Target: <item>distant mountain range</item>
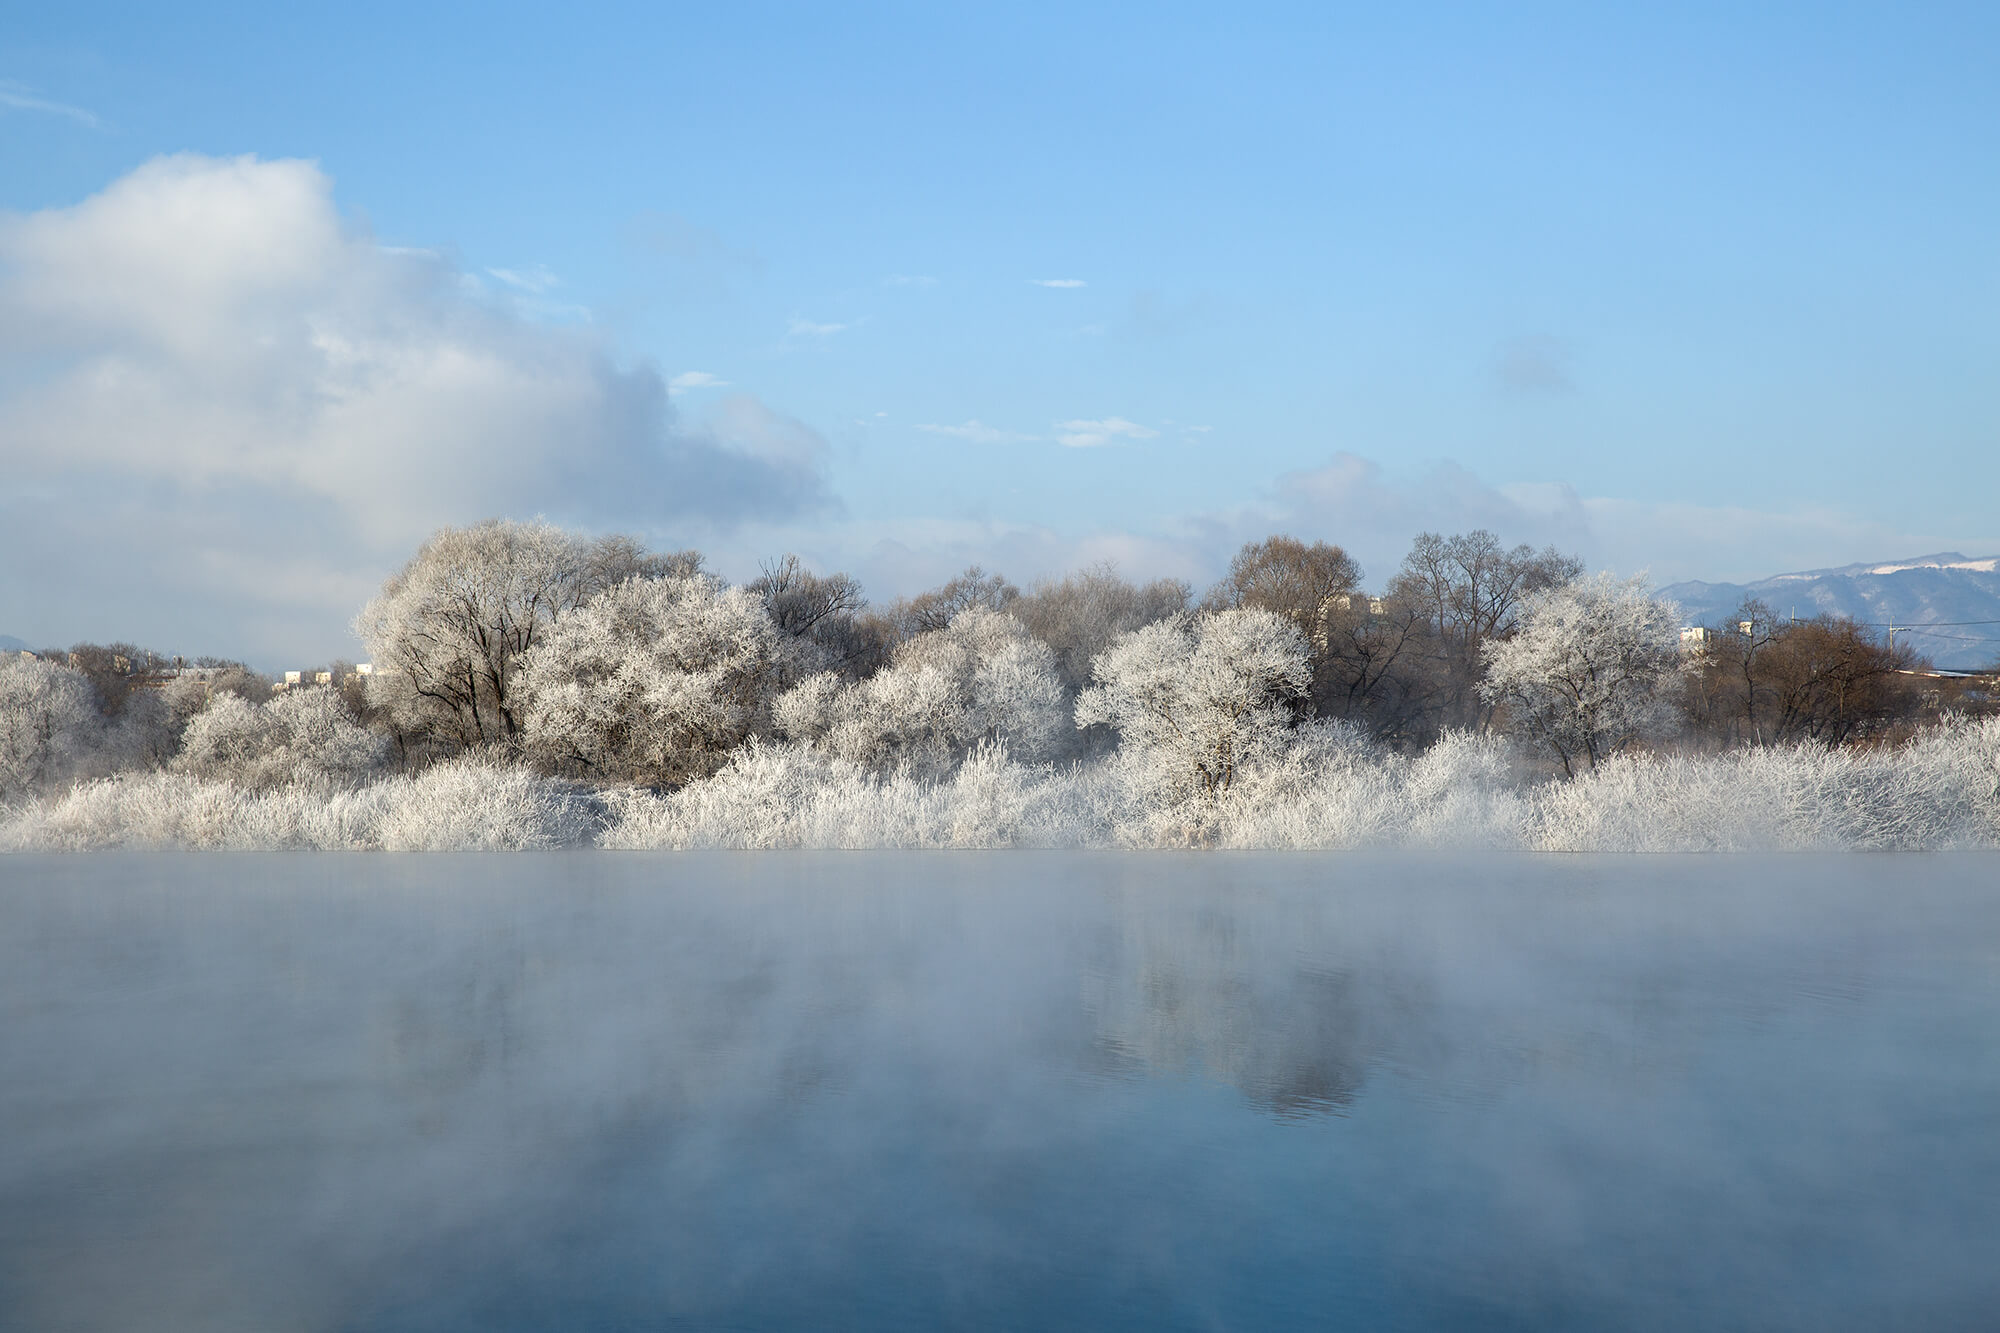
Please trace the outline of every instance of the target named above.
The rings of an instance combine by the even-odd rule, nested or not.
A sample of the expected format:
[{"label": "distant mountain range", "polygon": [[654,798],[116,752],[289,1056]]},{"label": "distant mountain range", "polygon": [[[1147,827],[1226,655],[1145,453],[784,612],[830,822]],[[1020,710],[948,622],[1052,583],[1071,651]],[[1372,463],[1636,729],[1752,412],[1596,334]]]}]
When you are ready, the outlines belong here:
[{"label": "distant mountain range", "polygon": [[29,651],[29,646],[25,642],[11,636],[0,635],[0,652],[10,652]]},{"label": "distant mountain range", "polygon": [[1941,667],[1959,669],[1983,667],[2000,658],[2000,557],[1973,559],[1951,552],[1897,561],[1782,574],[1746,584],[1686,582],[1662,588],[1659,593],[1680,603],[1687,624],[1725,623],[1745,597],[1757,597],[1781,617],[1795,614],[1801,619],[1828,613],[1887,626],[1908,627],[1910,633],[1897,635]]}]

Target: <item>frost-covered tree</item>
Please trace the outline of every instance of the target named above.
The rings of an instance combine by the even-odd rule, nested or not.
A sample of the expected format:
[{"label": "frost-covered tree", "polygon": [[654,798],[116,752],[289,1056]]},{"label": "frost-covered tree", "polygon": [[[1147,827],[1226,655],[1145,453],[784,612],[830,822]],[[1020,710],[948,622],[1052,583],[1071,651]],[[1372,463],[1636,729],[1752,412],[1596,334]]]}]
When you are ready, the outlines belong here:
[{"label": "frost-covered tree", "polygon": [[515,678],[520,659],[556,618],[627,578],[693,574],[699,568],[699,555],[650,556],[628,537],[583,538],[542,522],[490,520],[468,527],[439,530],[363,610],[354,626],[374,657],[369,696],[403,734],[457,746],[518,742],[523,729]]},{"label": "frost-covered tree", "polygon": [[785,634],[767,613],[763,599],[748,589],[725,589],[713,578],[694,576],[625,580],[555,621],[522,660],[520,681],[528,751],[541,763],[559,770],[581,770],[598,777],[672,787],[715,772],[734,748],[767,727],[771,698],[825,660],[811,639]]},{"label": "frost-covered tree", "polygon": [[1530,595],[1523,603],[1518,628],[1511,638],[1488,643],[1483,650],[1488,672],[1479,690],[1488,701],[1506,706],[1507,726],[1556,758],[1567,774],[1574,775],[1579,760],[1593,768],[1607,756],[1671,725],[1674,714],[1673,692],[1683,665],[1678,646],[1679,608],[1672,602],[1649,596],[1643,578],[1621,579],[1601,573]]},{"label": "frost-covered tree", "polygon": [[828,672],[809,679],[777,701],[776,722],[786,736],[811,743],[851,762],[880,769],[904,765],[923,772],[945,771],[983,741],[1001,741],[1015,759],[1035,763],[1055,757],[1063,734],[1065,692],[1050,649],[1010,615],[980,606],[961,611],[946,628],[922,632],[898,647],[890,665],[863,681],[845,682]]},{"label": "frost-covered tree", "polygon": [[1123,579],[1110,564],[1099,564],[1059,580],[1039,582],[1030,593],[1010,603],[1006,610],[1053,650],[1058,671],[1072,692],[1088,686],[1092,661],[1122,635],[1187,609],[1191,588],[1183,581],[1163,579],[1141,586]]},{"label": "frost-covered tree", "polygon": [[389,743],[350,716],[339,694],[331,689],[296,689],[256,705],[230,693],[217,693],[206,708],[187,722],[173,769],[207,779],[231,781],[251,790],[265,790],[289,784],[344,787],[359,784],[382,769]]},{"label": "frost-covered tree", "polygon": [[83,673],[49,661],[8,654],[0,660],[0,800],[13,799],[55,787],[84,771],[104,745],[106,730],[91,683]]},{"label": "frost-covered tree", "polygon": [[1075,717],[1079,727],[1102,723],[1118,730],[1121,750],[1141,764],[1149,777],[1175,795],[1215,799],[1229,788],[1244,765],[1281,751],[1293,718],[1292,703],[1305,694],[1312,679],[1307,644],[1298,627],[1272,611],[1236,609],[1199,616],[1180,614],[1130,634],[1100,656],[1092,667],[1097,684],[1079,696]]}]

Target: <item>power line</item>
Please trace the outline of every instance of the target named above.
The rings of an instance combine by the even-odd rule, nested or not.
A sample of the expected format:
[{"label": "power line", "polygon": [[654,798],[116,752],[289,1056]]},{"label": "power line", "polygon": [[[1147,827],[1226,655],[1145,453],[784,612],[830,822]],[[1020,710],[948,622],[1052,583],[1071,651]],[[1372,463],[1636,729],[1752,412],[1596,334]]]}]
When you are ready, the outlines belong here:
[{"label": "power line", "polygon": [[1959,622],[1925,622],[1921,625],[1914,625],[1904,621],[1890,622],[1851,622],[1859,625],[1874,627],[1896,627],[1913,630],[1932,626],[1945,627],[1962,627],[2000,625],[2000,619]]},{"label": "power line", "polygon": [[[1872,622],[1853,620],[1847,622],[1858,626],[1867,627],[1896,628],[1908,631],[1913,631],[1935,627],[1967,627],[2000,625],[2000,619],[1981,620],[1954,622],[1924,622],[1918,625],[1907,621],[1879,622]],[[1836,616],[1836,620],[1845,620],[1848,618]],[[1805,623],[1796,621],[1795,616],[1792,623]]]},{"label": "power line", "polygon": [[1959,642],[1978,643],[2000,643],[2000,637],[1988,636],[1967,636],[1933,633],[1918,627],[1899,627],[1899,632],[1907,634],[1916,634]]}]

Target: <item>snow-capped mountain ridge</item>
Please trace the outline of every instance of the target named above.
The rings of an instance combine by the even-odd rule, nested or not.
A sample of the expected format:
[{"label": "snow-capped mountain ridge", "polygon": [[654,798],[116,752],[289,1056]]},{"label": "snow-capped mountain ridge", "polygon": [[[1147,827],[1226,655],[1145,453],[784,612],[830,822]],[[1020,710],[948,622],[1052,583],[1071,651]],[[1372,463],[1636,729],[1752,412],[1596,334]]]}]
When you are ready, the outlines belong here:
[{"label": "snow-capped mountain ridge", "polygon": [[1968,560],[1954,554],[1929,558],[1906,564],[1896,564],[1877,566],[1868,571],[1873,574],[1886,575],[1909,569],[1938,568],[1949,569],[1965,569],[1988,573],[1995,572],[1996,565],[2000,565],[2000,557],[1991,557],[1981,560]]},{"label": "snow-capped mountain ridge", "polygon": [[1780,616],[1836,615],[1899,630],[1897,634],[1940,667],[1963,669],[1985,666],[2000,657],[2000,555],[1972,559],[1958,552],[1945,552],[1905,559],[1858,563],[1842,567],[1785,573],[1744,584],[1684,582],[1660,590],[1681,604],[1689,624],[1716,624],[1728,619],[1746,596],[1764,601]]},{"label": "snow-capped mountain ridge", "polygon": [[[1947,552],[1883,564],[1860,563],[1834,568],[1779,574],[1760,581],[1764,584],[1798,581],[1809,581],[1838,576],[1878,575],[1885,576],[1909,570],[1966,570],[1993,574],[2000,565],[2000,556],[1971,560],[1958,552]],[[1736,586],[1732,585],[1703,585],[1708,586]]]}]

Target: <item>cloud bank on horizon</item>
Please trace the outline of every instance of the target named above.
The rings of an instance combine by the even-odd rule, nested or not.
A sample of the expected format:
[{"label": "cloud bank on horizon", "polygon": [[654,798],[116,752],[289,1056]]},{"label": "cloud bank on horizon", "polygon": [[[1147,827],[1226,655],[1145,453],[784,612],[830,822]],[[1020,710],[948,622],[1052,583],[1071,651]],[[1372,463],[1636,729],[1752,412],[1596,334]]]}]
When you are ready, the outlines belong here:
[{"label": "cloud bank on horizon", "polygon": [[[41,643],[122,637],[173,650],[235,652],[267,663],[351,652],[346,623],[379,582],[439,525],[534,513],[583,528],[633,530],[663,546],[698,545],[738,577],[785,548],[858,574],[876,597],[914,591],[977,561],[1022,581],[1106,559],[1135,575],[1211,580],[1237,545],[1280,530],[1342,542],[1384,581],[1416,531],[1490,527],[1508,541],[1554,542],[1610,567],[1675,575],[1745,569],[1774,548],[1822,563],[1980,543],[1961,534],[1908,533],[1828,508],[1785,511],[1585,496],[1563,483],[1492,482],[1446,460],[1402,469],[1333,445],[1319,464],[1242,480],[1238,492],[1156,511],[1148,523],[1075,524],[1049,518],[1030,495],[997,496],[979,509],[849,514],[841,453],[814,425],[773,409],[730,372],[662,370],[629,358],[596,323],[536,304],[562,284],[546,266],[464,268],[439,251],[386,245],[340,213],[329,176],[311,161],[178,155],[153,159],[77,204],[0,218],[0,539],[0,628]],[[949,449],[1004,446],[1025,473],[1062,486],[1049,458],[1102,454],[1147,473],[1176,467],[1176,450],[1228,448],[1230,430],[1081,415],[1018,431],[971,417],[909,428]],[[1566,344],[1540,337],[1504,346],[1496,372],[1511,390],[1568,392],[1572,373]],[[818,347],[855,326],[793,317],[784,339]],[[679,414],[693,394],[705,405],[698,419]]]},{"label": "cloud bank on horizon", "polygon": [[[652,366],[624,364],[595,332],[530,319],[436,254],[384,246],[338,214],[327,175],[311,162],[177,156],[154,159],[80,204],[0,221],[0,457],[10,482],[0,500],[0,562],[9,568],[8,623],[62,638],[109,634],[266,654],[341,643],[346,622],[384,574],[440,525],[524,512],[593,528],[729,525],[831,512],[825,439],[742,392],[725,396],[701,422],[680,421],[669,401],[675,390],[723,383],[699,373],[668,382]],[[507,287],[546,291],[554,275],[495,273]]]}]

